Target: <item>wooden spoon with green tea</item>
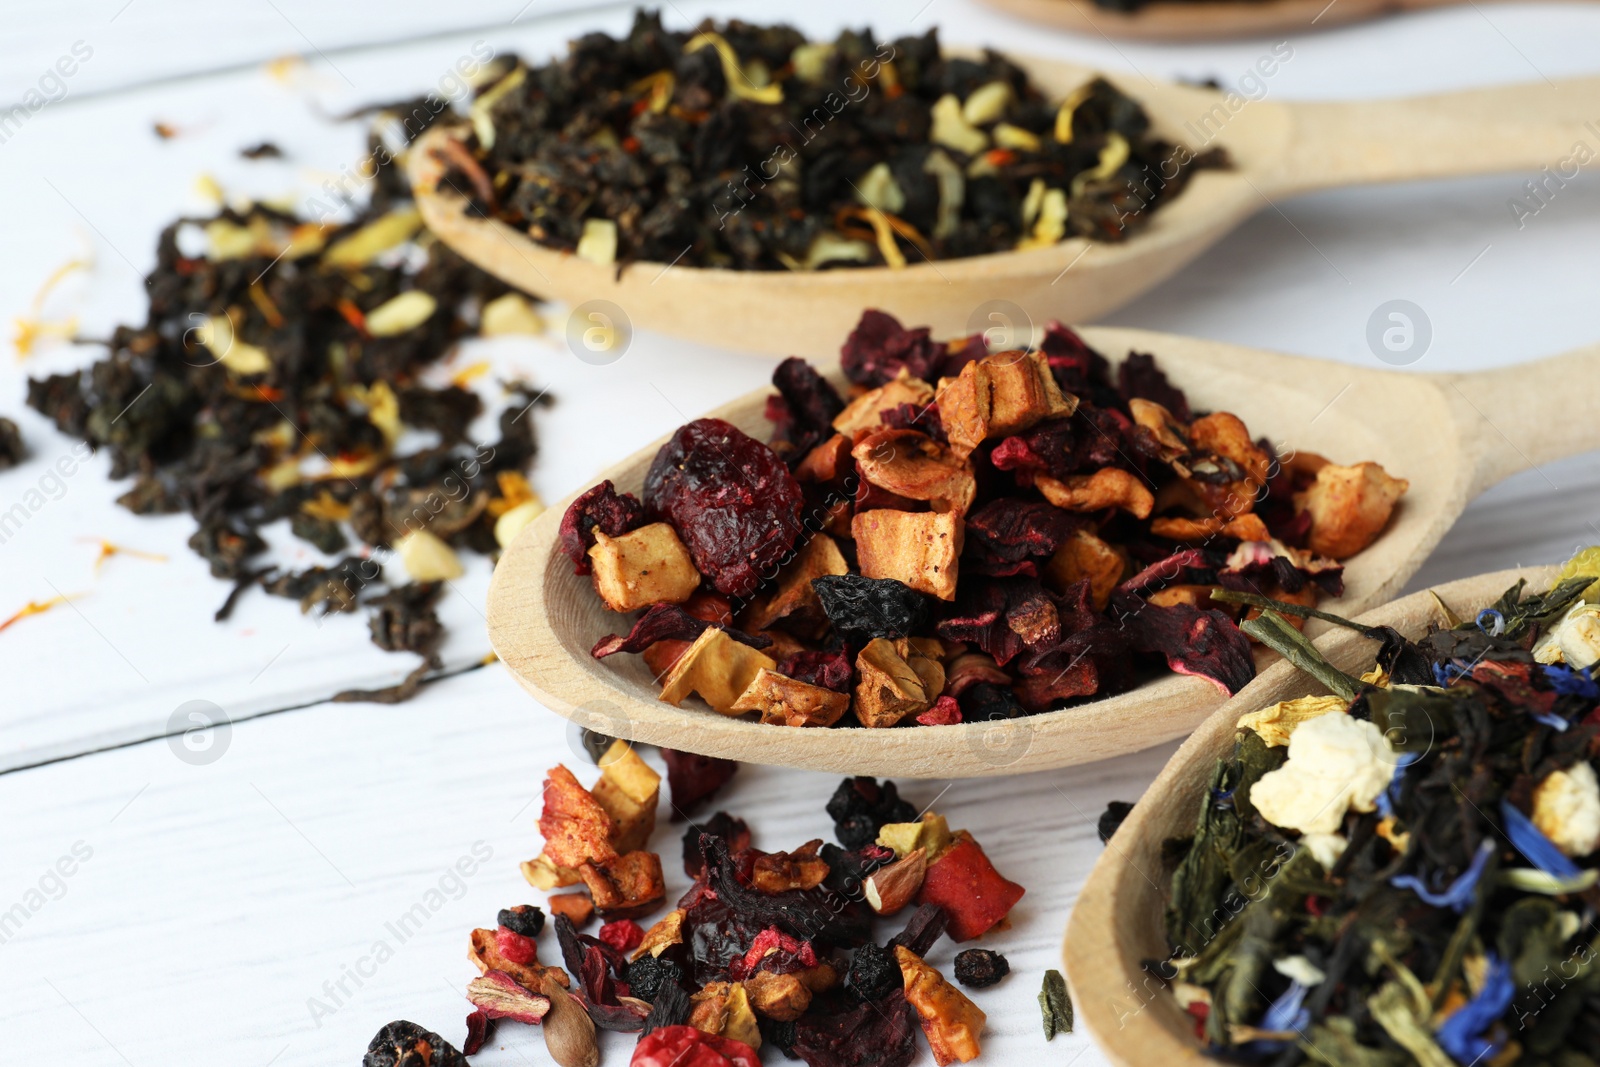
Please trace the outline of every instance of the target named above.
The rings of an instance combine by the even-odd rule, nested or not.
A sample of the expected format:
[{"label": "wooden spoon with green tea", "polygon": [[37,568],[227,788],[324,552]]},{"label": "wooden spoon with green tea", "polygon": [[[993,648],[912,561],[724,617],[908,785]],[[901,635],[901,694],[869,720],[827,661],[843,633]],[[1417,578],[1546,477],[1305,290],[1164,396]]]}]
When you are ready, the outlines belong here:
[{"label": "wooden spoon with green tea", "polygon": [[[1133,752],[1188,733],[1225,699],[1210,681],[1167,674],[1126,693],[1003,723],[828,729],[777,726],[719,715],[695,699],[678,708],[658,700],[660,687],[640,657],[591,658],[600,637],[627,630],[630,617],[607,611],[591,586],[558,548],[558,529],[571,496],[552,507],[517,537],[498,562],[488,597],[488,629],[494,649],[521,684],[547,708],[601,734],[727,758],[852,774],[904,777],[976,777],[1061,767]],[[1475,374],[1430,376],[1374,370],[1145,331],[1091,327],[1081,332],[1087,343],[1118,361],[1131,349],[1156,354],[1197,409],[1231,411],[1282,448],[1373,460],[1411,487],[1381,537],[1344,563],[1345,594],[1320,606],[1347,617],[1395,597],[1472,498],[1510,473],[1600,447],[1600,425],[1592,397],[1586,413],[1549,417],[1555,397],[1572,395],[1573,384],[1600,382],[1600,345],[1533,363]],[[772,431],[762,412],[771,390],[762,388],[711,413],[765,442]],[[592,480],[610,479],[619,492],[638,492],[660,445],[659,440]]]},{"label": "wooden spoon with green tea", "polygon": [[[1160,982],[1142,970],[1141,960],[1168,958],[1163,915],[1172,878],[1161,856],[1165,840],[1193,835],[1201,798],[1210,783],[1218,759],[1233,753],[1237,720],[1244,714],[1326,689],[1287,662],[1279,662],[1264,670],[1257,679],[1208,718],[1174,755],[1112,838],[1076,901],[1066,932],[1064,955],[1076,1016],[1116,1067],[1209,1067],[1219,1061],[1204,1056],[1194,1033],[1194,1018],[1184,1012]],[[1525,578],[1530,593],[1546,591],[1557,576],[1556,566],[1498,572],[1461,580],[1399,599],[1352,620],[1369,626],[1390,625],[1412,641],[1426,633],[1430,625],[1451,626],[1442,604],[1466,620],[1496,603],[1506,590]],[[1315,642],[1328,663],[1356,676],[1371,667],[1377,643],[1343,628]]]},{"label": "wooden spoon with green tea", "polygon": [[[998,298],[1019,306],[1034,323],[1094,321],[1171,276],[1244,220],[1280,198],[1327,187],[1535,169],[1564,156],[1600,110],[1600,78],[1509,86],[1398,100],[1333,103],[1247,102],[1205,89],[1112,76],[1111,82],[1145,106],[1156,134],[1194,150],[1224,147],[1235,164],[1231,170],[1202,169],[1179,195],[1152,212],[1148,224],[1120,243],[1074,238],[1043,248],[910,264],[904,268],[850,267],[821,271],[739,271],[636,262],[621,270],[546,247],[498,219],[471,214],[464,196],[441,184],[448,167],[441,140],[464,135],[462,127],[431,129],[409,154],[409,174],[422,215],[434,233],[467,259],[519,289],[575,305],[602,299],[620,307],[634,325],[742,351],[832,358],[866,306],[883,309],[905,322],[931,326],[935,336],[963,336],[981,305]],[[1087,67],[1012,56],[1046,95],[1059,100],[1095,76]]]}]

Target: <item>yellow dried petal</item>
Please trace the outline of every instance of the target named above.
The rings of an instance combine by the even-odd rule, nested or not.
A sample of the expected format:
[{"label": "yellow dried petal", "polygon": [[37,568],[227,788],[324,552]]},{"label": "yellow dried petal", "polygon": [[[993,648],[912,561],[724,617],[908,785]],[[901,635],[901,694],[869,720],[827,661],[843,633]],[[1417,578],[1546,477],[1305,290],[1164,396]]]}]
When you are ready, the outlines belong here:
[{"label": "yellow dried petal", "polygon": [[1038,151],[1042,144],[1038,135],[1023,128],[1006,123],[999,123],[990,132],[997,146],[1017,150]]},{"label": "yellow dried petal", "polygon": [[948,147],[972,156],[978,155],[988,147],[989,137],[985,132],[973,126],[964,119],[961,103],[954,94],[945,94],[931,107],[932,124],[929,135],[930,142]]},{"label": "yellow dried petal", "polygon": [[267,373],[272,369],[272,362],[265,350],[237,339],[231,312],[221,316],[207,316],[196,331],[197,338],[229,372],[243,376]]},{"label": "yellow dried petal", "polygon": [[519,64],[515,69],[475,99],[470,107],[470,118],[480,146],[485,150],[491,149],[495,144],[496,134],[490,113],[493,107],[508,94],[520,86],[526,79],[527,69]]},{"label": "yellow dried petal", "polygon": [[1001,80],[995,80],[979,87],[969,94],[962,107],[962,117],[966,123],[974,127],[986,125],[1002,118],[1014,95],[1010,84]]},{"label": "yellow dried petal", "polygon": [[419,326],[432,316],[437,307],[437,302],[433,296],[422,290],[410,290],[401,293],[380,305],[365,315],[366,330],[374,337],[383,337],[396,335]]},{"label": "yellow dried petal", "polygon": [[1326,714],[1346,711],[1349,703],[1339,696],[1307,696],[1287,701],[1282,701],[1267,708],[1241,716],[1235,726],[1240,729],[1249,729],[1260,735],[1269,748],[1287,746],[1294,729],[1302,723]]},{"label": "yellow dried petal", "polygon": [[731,45],[719,34],[704,30],[690,40],[683,50],[689,54],[709,45],[716,49],[722,65],[725,81],[730,92],[737,97],[759,103],[773,104],[782,103],[784,98],[781,86],[776,84],[757,84],[756,71],[743,69]]}]

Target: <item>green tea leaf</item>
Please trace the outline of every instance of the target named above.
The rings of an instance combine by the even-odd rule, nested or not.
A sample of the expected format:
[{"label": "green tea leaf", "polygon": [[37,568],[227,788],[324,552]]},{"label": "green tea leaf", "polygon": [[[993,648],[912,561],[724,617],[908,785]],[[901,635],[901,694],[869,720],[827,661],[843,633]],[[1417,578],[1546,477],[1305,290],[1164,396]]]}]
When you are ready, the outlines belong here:
[{"label": "green tea leaf", "polygon": [[1360,688],[1361,683],[1328,663],[1305,636],[1274,610],[1266,610],[1259,616],[1240,625],[1242,631],[1282,655],[1299,669],[1315,678],[1332,692],[1348,700],[1354,699]]},{"label": "green tea leaf", "polygon": [[1044,1033],[1047,1041],[1053,1040],[1057,1033],[1072,1033],[1074,1024],[1074,1013],[1064,978],[1060,972],[1052,969],[1045,972],[1042,989],[1038,997],[1042,1012]]}]

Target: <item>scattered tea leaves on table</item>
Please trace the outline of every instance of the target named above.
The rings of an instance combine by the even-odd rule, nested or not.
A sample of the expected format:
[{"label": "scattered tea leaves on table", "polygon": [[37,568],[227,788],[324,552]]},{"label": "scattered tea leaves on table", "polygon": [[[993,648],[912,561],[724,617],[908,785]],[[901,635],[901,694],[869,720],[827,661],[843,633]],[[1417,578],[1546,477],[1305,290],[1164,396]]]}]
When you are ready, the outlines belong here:
[{"label": "scattered tea leaves on table", "polygon": [[1056,1034],[1072,1034],[1074,1023],[1074,1013],[1064,977],[1060,972],[1052,969],[1045,972],[1042,988],[1038,998],[1042,1013],[1044,1033],[1047,1041],[1053,1040]]}]

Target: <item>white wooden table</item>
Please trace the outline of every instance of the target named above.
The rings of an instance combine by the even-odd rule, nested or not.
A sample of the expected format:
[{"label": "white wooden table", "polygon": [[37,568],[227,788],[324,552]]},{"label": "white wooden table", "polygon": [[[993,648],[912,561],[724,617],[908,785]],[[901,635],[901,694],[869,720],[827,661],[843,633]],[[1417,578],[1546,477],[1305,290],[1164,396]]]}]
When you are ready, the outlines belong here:
[{"label": "white wooden table", "polygon": [[[507,904],[537,900],[515,865],[538,850],[536,792],[545,767],[578,762],[564,724],[531,703],[497,667],[465,672],[398,708],[318,703],[338,688],[395,681],[410,664],[371,649],[359,617],[312,624],[283,601],[248,596],[226,626],[209,621],[226,590],[186,548],[188,518],[137,519],[116,506],[102,456],[57,483],[46,472],[72,445],[22,404],[24,376],[85,364],[94,351],[55,347],[22,362],[0,353],[0,411],[20,422],[34,458],[0,477],[0,513],[27,501],[27,520],[0,540],[0,616],[60,592],[82,596],[0,633],[8,694],[0,706],[0,1018],[8,1062],[255,1067],[355,1063],[381,1023],[408,1016],[460,1041],[467,931]],[[361,130],[321,116],[429,89],[476,41],[542,58],[585,29],[626,27],[627,5],[587,2],[385,3],[16,0],[0,43],[0,101],[57,98],[0,130],[0,191],[5,211],[0,310],[24,315],[40,282],[62,261],[89,253],[95,266],[54,293],[46,317],[76,316],[89,337],[144,315],[141,285],[158,229],[177,214],[209,211],[194,185],[204,171],[232,194],[305,196],[360,152]],[[1413,300],[1432,320],[1433,347],[1412,369],[1423,373],[1514,363],[1594,341],[1600,192],[1584,172],[1519,228],[1507,204],[1535,174],[1325,194],[1273,205],[1195,266],[1111,320],[1364,364],[1368,316],[1387,299]],[[1071,771],[1007,780],[909,783],[906,792],[975,832],[1003,871],[1030,889],[1002,943],[1016,973],[978,998],[990,1016],[989,1052],[1030,1062],[1104,1062],[1080,1034],[1043,1045],[1035,996],[1081,881],[1101,849],[1092,827],[1107,800],[1137,798],[1169,753],[1165,748]],[[1600,7],[1483,4],[1291,39],[1293,52],[1264,90],[1281,98],[1370,97],[1593,72]],[[460,353],[547,384],[560,402],[539,419],[545,445],[534,482],[552,500],[693,414],[763,383],[772,362],[639,333],[623,360],[603,369],[575,360],[558,340],[501,340]],[[1600,465],[1592,454],[1518,477],[1473,505],[1412,586],[1520,563],[1552,561],[1600,537]],[[870,11],[873,29],[886,38],[939,25],[945,39],[1067,57],[1152,77],[1239,77],[1274,41],[1187,48],[1139,46],[1051,34],[958,0],[893,0]],[[821,808],[835,778],[749,767],[721,803],[754,825],[759,846],[786,847],[830,831]],[[451,664],[471,665],[487,650],[480,619],[488,568],[476,566],[445,602]],[[213,701],[234,721],[201,758],[163,737],[176,710],[191,700]],[[862,24],[866,11],[840,0],[781,5],[787,17],[816,35]],[[507,1024],[479,1063],[547,1063],[539,1037]],[[162,563],[121,556],[94,570],[98,538],[169,557]],[[679,0],[664,13],[677,26],[736,6]],[[246,163],[235,150],[269,138],[288,151],[284,162]],[[401,944],[386,924],[421,903],[431,917]],[[449,873],[475,850],[492,854],[465,879]],[[306,58],[269,76],[262,64],[292,53]],[[155,121],[179,127],[178,139],[155,138]],[[1582,417],[1557,396],[1550,417]],[[664,829],[656,845],[671,858],[678,844]]]}]

